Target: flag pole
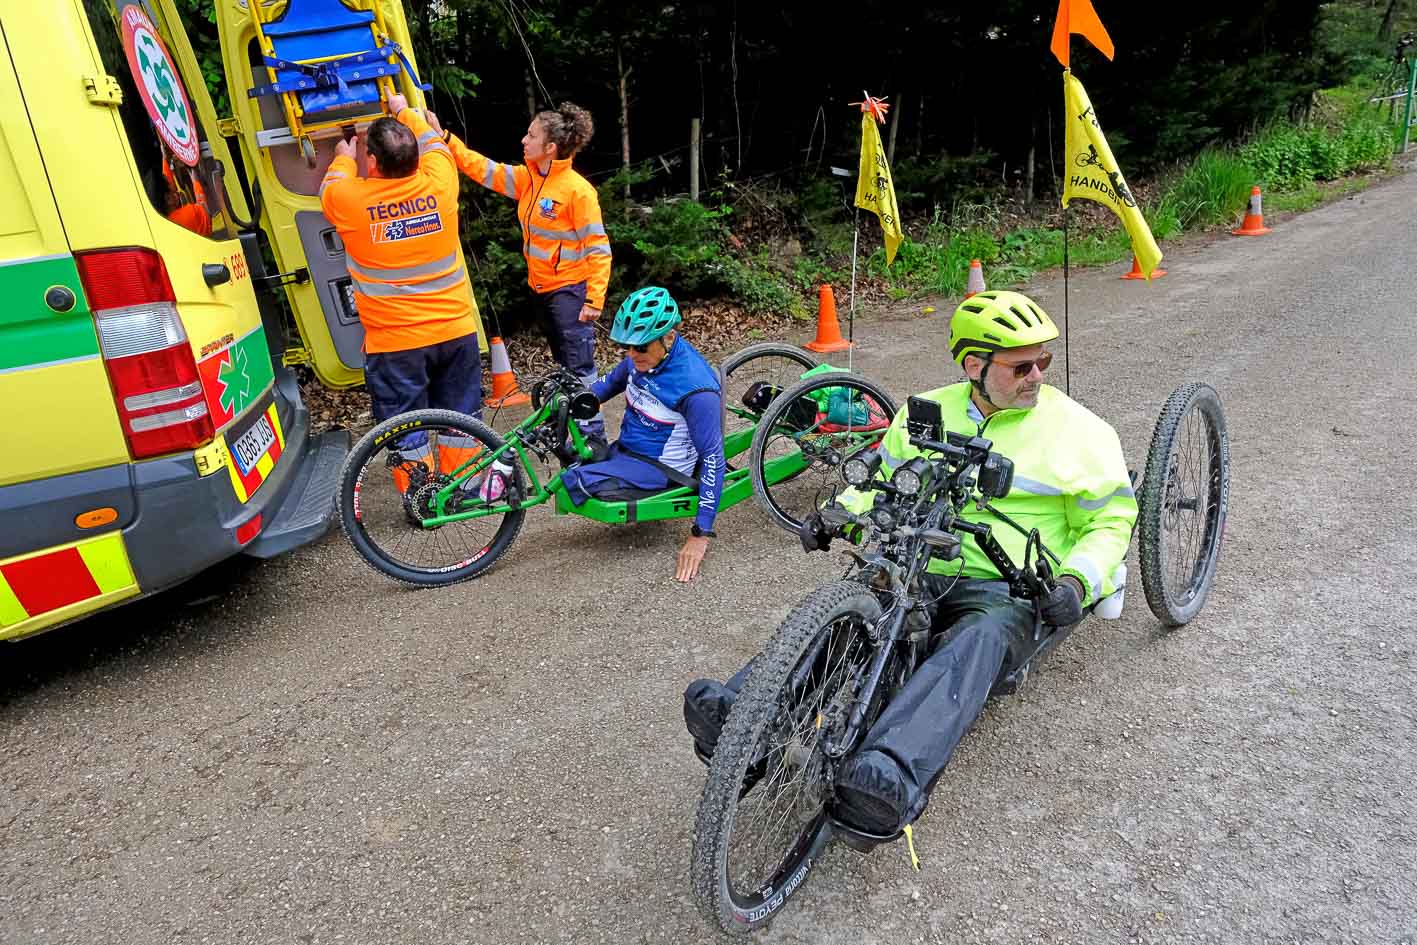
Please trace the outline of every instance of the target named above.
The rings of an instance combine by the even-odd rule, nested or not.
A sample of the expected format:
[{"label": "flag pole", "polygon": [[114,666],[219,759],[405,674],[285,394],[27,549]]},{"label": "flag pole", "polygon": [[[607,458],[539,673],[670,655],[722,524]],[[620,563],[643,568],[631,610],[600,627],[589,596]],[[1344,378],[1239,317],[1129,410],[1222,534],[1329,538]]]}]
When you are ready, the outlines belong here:
[{"label": "flag pole", "polygon": [[1065,393],[1070,397],[1070,332],[1068,323],[1069,313],[1069,223],[1071,212],[1070,207],[1065,206],[1064,211],[1063,231],[1064,235],[1064,257],[1063,261],[1064,279],[1064,335]]},{"label": "flag pole", "polygon": [[853,245],[849,311],[848,320],[848,371],[853,370],[854,346],[854,316],[856,305],[857,260],[858,256],[859,234],[859,217],[860,211],[859,207],[855,209],[853,221]]}]

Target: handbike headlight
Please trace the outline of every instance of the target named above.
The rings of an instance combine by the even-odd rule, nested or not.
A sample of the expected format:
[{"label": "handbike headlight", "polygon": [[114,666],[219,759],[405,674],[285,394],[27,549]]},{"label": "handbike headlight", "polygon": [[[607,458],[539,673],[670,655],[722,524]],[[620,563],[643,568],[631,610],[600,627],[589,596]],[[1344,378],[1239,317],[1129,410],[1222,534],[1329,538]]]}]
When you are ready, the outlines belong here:
[{"label": "handbike headlight", "polygon": [[914,497],[920,494],[925,487],[929,484],[933,468],[929,461],[922,457],[917,457],[897,468],[891,480],[892,484],[903,496]]},{"label": "handbike headlight", "polygon": [[845,461],[842,466],[842,476],[846,483],[854,487],[862,487],[869,483],[875,476],[881,464],[881,455],[872,449],[852,456]]}]

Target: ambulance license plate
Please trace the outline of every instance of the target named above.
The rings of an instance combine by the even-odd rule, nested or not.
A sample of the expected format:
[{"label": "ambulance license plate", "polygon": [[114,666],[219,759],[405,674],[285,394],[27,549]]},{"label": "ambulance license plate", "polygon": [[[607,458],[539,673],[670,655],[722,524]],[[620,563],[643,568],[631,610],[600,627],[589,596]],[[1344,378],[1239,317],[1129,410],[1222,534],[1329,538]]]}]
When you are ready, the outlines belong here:
[{"label": "ambulance license plate", "polygon": [[267,416],[262,415],[253,425],[232,444],[231,452],[243,475],[248,475],[257,462],[262,458],[276,441],[275,433]]}]

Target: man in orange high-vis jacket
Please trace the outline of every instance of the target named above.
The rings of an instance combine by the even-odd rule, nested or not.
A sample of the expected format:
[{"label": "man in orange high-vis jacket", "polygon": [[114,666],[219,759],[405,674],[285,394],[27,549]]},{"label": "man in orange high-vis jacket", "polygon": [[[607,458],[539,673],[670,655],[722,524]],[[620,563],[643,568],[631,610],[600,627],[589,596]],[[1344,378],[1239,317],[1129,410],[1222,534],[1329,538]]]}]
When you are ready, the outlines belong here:
[{"label": "man in orange high-vis jacket", "polygon": [[[319,190],[323,211],[342,237],[358,315],[365,329],[365,377],[376,422],[422,407],[447,409],[481,417],[481,363],[476,333],[475,304],[458,237],[459,175],[447,144],[399,94],[389,101],[392,118],[379,118],[368,129],[369,177],[358,177],[354,141],[340,142]],[[474,444],[453,443],[443,436],[435,464],[425,435],[412,433],[402,444],[404,456],[449,474],[475,451]],[[395,481],[402,490],[408,489],[408,469],[395,470]]]},{"label": "man in orange high-vis jacket", "polygon": [[[613,259],[595,188],[572,167],[572,157],[590,140],[594,129],[590,113],[570,103],[563,103],[558,109],[539,112],[522,140],[525,164],[515,165],[496,162],[471,149],[454,135],[442,133],[461,171],[486,188],[517,201],[530,287],[536,292],[547,317],[546,326],[554,359],[589,385],[596,381],[594,323],[604,305]],[[581,424],[593,441],[606,442],[602,417]],[[436,128],[436,116],[429,116]]]}]

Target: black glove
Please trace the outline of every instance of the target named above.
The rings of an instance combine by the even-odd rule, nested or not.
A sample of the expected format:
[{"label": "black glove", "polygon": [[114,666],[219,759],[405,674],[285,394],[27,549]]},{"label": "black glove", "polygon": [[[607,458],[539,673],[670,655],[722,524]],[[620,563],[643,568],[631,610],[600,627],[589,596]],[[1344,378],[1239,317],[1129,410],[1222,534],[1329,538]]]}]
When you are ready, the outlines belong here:
[{"label": "black glove", "polygon": [[799,538],[805,552],[820,551],[828,551],[834,536],[834,530],[827,525],[819,511],[814,511],[804,519],[799,529]]},{"label": "black glove", "polygon": [[1068,579],[1061,579],[1042,601],[1041,614],[1043,621],[1056,627],[1066,627],[1078,623],[1083,616],[1080,596],[1075,588],[1073,581]]}]

